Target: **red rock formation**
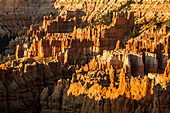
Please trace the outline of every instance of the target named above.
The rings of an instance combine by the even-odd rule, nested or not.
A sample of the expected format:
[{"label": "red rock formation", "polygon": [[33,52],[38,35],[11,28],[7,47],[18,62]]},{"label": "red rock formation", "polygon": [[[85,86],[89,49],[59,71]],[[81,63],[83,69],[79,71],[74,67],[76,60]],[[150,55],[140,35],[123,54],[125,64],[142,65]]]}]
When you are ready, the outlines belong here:
[{"label": "red rock formation", "polygon": [[[73,64],[74,60],[80,64],[80,62],[84,60],[85,62],[90,58],[93,56],[103,52],[103,50],[114,49],[115,45],[117,40],[122,38],[126,32],[130,30],[133,26],[133,14],[131,13],[125,13],[121,12],[121,13],[116,15],[116,17],[117,18],[113,17],[113,24],[109,29],[105,28],[101,28],[101,26],[97,26],[96,28],[92,29],[88,28],[82,29],[76,29],[76,25],[75,25],[73,33],[69,36],[69,34],[65,33],[64,35],[65,30],[63,31],[62,29],[70,29],[69,26],[71,27],[67,21],[69,21],[67,19],[71,16],[68,16],[70,12],[67,12],[67,16],[65,17],[66,21],[65,19],[61,17],[57,17],[57,19],[53,20],[49,17],[44,17],[43,25],[42,27],[36,26],[38,25],[32,26],[31,25],[29,32],[28,31],[28,36],[30,40],[36,39],[37,41],[34,40],[31,46],[26,49],[22,49],[25,50],[24,52],[19,49],[22,45],[18,47],[17,51],[16,52],[16,56],[20,58],[24,54],[25,57],[33,57],[37,56],[42,57],[48,57],[52,56],[60,58],[60,61],[64,63],[68,61],[69,63]],[[100,35],[105,31],[108,31],[112,33]],[[121,24],[121,21],[127,21],[123,24]],[[46,40],[42,39],[43,35]],[[70,24],[75,23],[70,21]],[[120,31],[119,35],[116,35]],[[50,31],[52,30],[57,30],[55,31]],[[116,34],[113,34],[114,31]],[[54,34],[54,33],[58,33],[59,34]],[[111,47],[112,44],[114,47]]]},{"label": "red rock formation", "polygon": [[[111,9],[118,10],[124,6],[117,7],[117,3],[123,3],[128,1],[119,1],[115,2],[109,0],[85,1],[75,1],[75,4],[69,0],[63,2],[56,1],[56,5],[60,4],[55,15],[60,15],[55,19],[51,16],[45,16],[43,22],[43,26],[35,25],[31,25],[26,37],[10,43],[12,45],[18,44],[16,51],[16,59],[12,63],[8,62],[4,65],[0,65],[0,108],[2,112],[32,113],[39,112],[45,113],[60,112],[89,112],[110,113],[114,112],[119,113],[124,113],[169,112],[169,97],[170,61],[168,61],[169,57],[169,29],[166,25],[162,27],[168,15],[161,16],[160,22],[161,26],[160,30],[152,21],[153,19],[149,20],[150,16],[145,12],[141,12],[143,5],[127,5],[123,10],[129,10],[137,12],[125,12],[113,13],[112,23],[108,26],[104,25],[92,25],[95,19],[99,19]],[[134,26],[137,30],[142,29],[138,32],[136,32],[137,37],[129,40],[135,19],[137,24]],[[9,26],[10,22],[8,19],[7,23],[3,20],[8,29],[14,30],[16,29],[13,22]],[[144,16],[149,16],[146,20],[150,23],[146,25],[141,25],[141,22],[137,23],[137,21],[143,21]],[[15,18],[21,28],[23,23]],[[23,22],[27,26],[27,18]],[[153,5],[156,9],[160,5]],[[88,21],[90,26],[85,26]],[[72,4],[68,5],[68,1]],[[73,11],[68,11],[69,8]],[[157,16],[160,17],[161,13]],[[124,43],[128,40],[126,44]]]},{"label": "red rock formation", "polygon": [[[32,63],[31,59],[26,59],[23,61],[17,61],[21,63],[15,65],[15,69],[14,67],[9,67],[4,65],[0,65],[0,104],[0,108],[2,112],[25,112],[27,113],[40,112],[38,99],[43,87],[45,86],[49,86],[51,87],[54,83],[54,81],[56,81],[60,79],[65,77],[64,75],[70,76],[70,78],[73,72],[73,68],[67,69],[66,67],[64,72],[63,70],[62,72],[61,66],[59,62],[50,62],[46,64],[35,62]],[[62,94],[62,90],[60,93]]]},{"label": "red rock formation", "polygon": [[[43,24],[42,28],[49,33],[66,33],[73,32],[74,26],[79,26],[80,22],[81,22],[78,17],[78,13],[77,15],[76,11],[74,15],[73,13],[75,12],[68,11],[67,11],[64,17],[58,16],[56,19],[52,20],[53,19],[47,16],[44,17]],[[75,17],[77,18],[72,18]]]},{"label": "red rock formation", "polygon": [[[116,112],[169,112],[168,105],[169,101],[169,85],[167,84],[164,91],[160,85],[154,85],[154,78],[151,82],[146,75],[144,78],[138,77],[127,78],[125,74],[125,70],[122,68],[119,79],[118,87],[117,89],[113,84],[112,78],[107,77],[107,70],[105,71],[100,70],[96,71],[91,71],[89,70],[87,74],[84,74],[80,71],[74,74],[70,85],[68,80],[62,80],[58,81],[57,86],[55,86],[52,94],[49,94],[50,91],[48,87],[44,89],[41,95],[41,103],[43,106],[42,112],[53,112],[51,111],[60,112],[85,112],[90,111],[95,109],[98,112],[102,112],[108,110],[109,113]],[[110,85],[104,83],[108,80],[112,81]],[[169,69],[169,63],[168,61],[167,69]],[[109,73],[111,77],[113,71]],[[153,91],[152,95],[150,91]],[[167,80],[163,82],[168,82]],[[116,82],[118,81],[113,81]],[[165,99],[162,98],[167,98]],[[62,106],[61,104],[62,101]]]}]

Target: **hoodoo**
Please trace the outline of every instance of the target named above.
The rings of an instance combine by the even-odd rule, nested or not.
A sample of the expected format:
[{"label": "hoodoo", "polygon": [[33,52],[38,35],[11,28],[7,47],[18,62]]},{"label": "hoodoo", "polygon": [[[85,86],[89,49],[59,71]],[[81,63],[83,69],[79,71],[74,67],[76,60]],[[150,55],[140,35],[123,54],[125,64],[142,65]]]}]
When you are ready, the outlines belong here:
[{"label": "hoodoo", "polygon": [[163,0],[11,0],[0,0],[0,113],[80,113],[91,113],[95,112],[100,113],[170,113],[169,105],[170,101],[170,10],[170,5],[169,1]]}]

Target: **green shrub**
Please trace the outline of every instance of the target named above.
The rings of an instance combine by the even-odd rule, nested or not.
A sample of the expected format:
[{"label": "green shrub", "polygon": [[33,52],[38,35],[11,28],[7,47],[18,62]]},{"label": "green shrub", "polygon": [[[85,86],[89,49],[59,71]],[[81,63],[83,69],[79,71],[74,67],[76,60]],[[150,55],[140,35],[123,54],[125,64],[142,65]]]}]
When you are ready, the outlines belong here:
[{"label": "green shrub", "polygon": [[134,27],[132,34],[132,38],[135,38],[136,36],[136,28]]},{"label": "green shrub", "polygon": [[26,35],[27,31],[28,30],[24,29],[23,30],[18,32],[18,34],[17,32],[18,36],[21,36]]},{"label": "green shrub", "polygon": [[123,6],[121,2],[121,5],[118,9],[118,11],[120,11],[127,6],[129,7],[132,2],[133,4],[132,0],[127,0],[127,1]]},{"label": "green shrub", "polygon": [[3,63],[7,62],[6,61],[6,56],[3,56]]},{"label": "green shrub", "polygon": [[143,0],[140,0],[141,1],[137,3],[142,4]]},{"label": "green shrub", "polygon": [[155,12],[153,21],[155,26],[156,25],[158,24],[157,21],[158,15],[157,17],[157,12]]},{"label": "green shrub", "polygon": [[84,60],[82,60],[81,63],[81,65],[84,65]]},{"label": "green shrub", "polygon": [[15,56],[13,56],[9,58],[9,60],[11,63],[14,59],[15,61]]},{"label": "green shrub", "polygon": [[0,63],[2,63],[2,55],[0,53]]},{"label": "green shrub", "polygon": [[167,24],[170,28],[170,17],[167,23]]},{"label": "green shrub", "polygon": [[[127,6],[129,7],[131,3],[135,3],[131,1],[133,0],[127,0],[127,1],[123,6],[121,1],[121,5],[122,6],[118,7],[117,11],[116,9],[111,10],[113,11],[107,12],[107,14],[101,16],[101,18],[97,18],[96,20],[92,22],[92,26],[90,27],[92,27],[99,24],[109,25],[112,23],[113,13],[114,12],[119,12],[120,11]],[[100,19],[104,20],[99,23],[99,19]],[[115,2],[116,2],[116,1],[115,0]],[[107,9],[107,8],[106,7],[106,9]]]},{"label": "green shrub", "polygon": [[147,21],[145,16],[144,19],[144,25],[147,25]]},{"label": "green shrub", "polygon": [[74,65],[76,65],[76,60],[74,60]]}]

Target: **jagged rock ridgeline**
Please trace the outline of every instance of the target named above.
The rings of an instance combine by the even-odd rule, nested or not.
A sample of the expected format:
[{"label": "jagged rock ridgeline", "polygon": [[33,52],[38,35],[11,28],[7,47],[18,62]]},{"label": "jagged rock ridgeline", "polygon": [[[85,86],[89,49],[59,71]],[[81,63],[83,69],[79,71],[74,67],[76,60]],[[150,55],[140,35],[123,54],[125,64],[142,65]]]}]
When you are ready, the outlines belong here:
[{"label": "jagged rock ridgeline", "polygon": [[[52,93],[50,95],[50,91],[48,87],[44,89],[41,95],[41,101],[42,109],[41,113],[45,113],[46,112],[50,113],[55,112],[94,112],[94,110],[101,113],[105,112],[112,113],[116,112],[118,113],[125,112],[129,113],[130,112],[138,113],[139,112],[169,112],[168,104],[170,100],[169,99],[169,83],[168,81],[170,76],[168,71],[170,62],[168,62],[165,73],[161,75],[158,75],[163,82],[158,82],[153,79],[148,78],[147,76],[143,77],[138,77],[126,78],[126,73],[123,67],[120,74],[118,77],[119,82],[115,79],[116,75],[114,73],[115,70],[111,67],[111,70],[100,70],[91,71],[87,69],[85,74],[82,67],[82,71],[77,71],[72,77],[72,81],[66,80],[62,80],[58,81],[57,85],[55,85]],[[161,99],[165,97],[167,99]]]},{"label": "jagged rock ridgeline", "polygon": [[[44,17],[43,26],[39,27],[38,25],[32,26],[31,26],[29,31],[28,33],[29,39],[27,40],[33,40],[33,42],[31,46],[25,46],[23,45],[28,45],[28,43],[24,43],[17,46],[16,54],[16,58],[27,57],[33,57],[38,56],[43,57],[47,57],[51,56],[60,58],[60,62],[64,62],[63,63],[67,62],[71,63],[75,60],[82,59],[87,59],[87,56],[91,57],[97,54],[102,54],[103,50],[105,50],[114,49],[116,45],[116,41],[123,38],[124,35],[130,30],[131,30],[134,24],[134,14],[129,12],[123,12],[119,13],[114,13],[113,19],[113,23],[110,27],[99,25],[95,28],[93,29],[89,28],[81,29],[76,29],[76,26],[73,25],[74,29],[72,28],[73,31],[70,35],[64,31],[60,31],[63,30],[59,28],[66,28],[70,29],[66,26],[70,26],[69,23],[73,23],[75,22],[69,21],[67,20],[67,16],[65,17],[67,24],[64,24],[65,20],[63,19],[64,20],[58,19],[61,17],[57,17],[57,19],[52,21],[49,17]],[[70,15],[68,11],[66,15]],[[51,29],[53,29],[53,32],[51,32]],[[75,58],[74,60],[71,58]],[[121,22],[123,21],[124,23]],[[79,62],[81,61],[76,61]]]},{"label": "jagged rock ridgeline", "polygon": [[[62,10],[64,15],[60,14],[55,20],[50,17],[44,17],[43,26],[34,25],[30,27],[28,34],[28,40],[32,40],[28,43],[28,42],[21,44],[17,47],[16,56],[17,58],[24,57],[34,57],[39,55],[42,57],[46,57],[51,56],[60,58],[62,62],[66,62],[73,63],[72,58],[79,58],[82,60],[87,58],[88,55],[91,58],[98,54],[102,54],[103,50],[110,50],[116,48],[116,40],[124,40],[124,38],[128,36],[129,31],[131,31],[134,25],[134,20],[135,22],[134,16],[138,15],[139,12],[136,8],[136,3],[133,7],[136,11],[136,13],[131,12],[127,12],[113,13],[112,23],[108,26],[104,25],[97,25],[93,28],[87,27],[82,29],[79,24],[84,23],[83,16],[79,16],[84,9],[80,11],[71,9],[71,11],[68,11],[69,7],[65,7],[67,8]],[[130,49],[139,52],[143,52],[147,51],[150,52],[157,53],[157,59],[162,59],[167,60],[164,56],[169,55],[169,51],[167,41],[168,43],[169,37],[168,33],[170,28],[166,26],[162,27],[158,33],[156,25],[147,30],[141,34],[137,41],[130,39],[126,45],[121,43],[122,48],[126,47],[126,49]],[[167,15],[163,15],[165,22],[167,19]],[[43,49],[34,49],[41,45]],[[160,63],[159,67],[163,65],[164,68],[166,64],[162,64]],[[58,5],[61,6],[60,2],[57,2]],[[165,5],[165,9],[167,4],[163,4],[161,7]],[[148,13],[145,10],[147,9],[144,9],[144,13]],[[81,48],[77,49],[75,48],[82,46]],[[151,3],[152,8],[155,7]],[[32,45],[33,46],[24,46],[26,45]],[[139,5],[142,9],[142,5]],[[31,41],[35,39],[37,41]],[[146,38],[149,36],[149,39]],[[154,39],[153,41],[153,37],[155,37]],[[152,46],[148,45],[152,44]],[[38,53],[42,53],[41,55]],[[165,44],[162,46],[160,45]],[[76,61],[79,62],[81,61]]]},{"label": "jagged rock ridgeline", "polygon": [[[114,112],[114,110],[119,110],[116,112],[125,112],[142,110],[147,111],[151,111],[153,112],[157,111],[168,112],[168,107],[166,107],[169,101],[168,97],[169,93],[168,84],[170,73],[170,61],[168,61],[165,70],[164,74],[156,74],[152,73],[147,76],[143,77],[125,77],[129,74],[125,66],[121,67],[122,65],[131,64],[129,63],[122,64],[117,63],[117,65],[110,63],[111,66],[106,66],[107,62],[109,58],[109,53],[105,52],[101,58],[98,56],[94,59],[88,64],[74,71],[74,68],[66,68],[62,72],[61,66],[59,62],[50,62],[47,64],[37,63],[32,59],[20,61],[19,66],[15,61],[12,66],[17,65],[14,69],[13,67],[10,68],[4,65],[1,66],[0,71],[1,78],[0,87],[2,91],[0,94],[0,103],[4,103],[0,107],[4,113],[8,110],[10,112],[39,112],[37,111],[46,112],[79,112],[79,111],[83,112],[92,111],[95,109],[99,112],[106,111]],[[114,58],[121,60],[121,56],[112,53],[115,57],[111,57],[111,59]],[[166,101],[161,101],[160,104],[157,103],[159,98],[160,99],[164,97],[167,97]],[[120,103],[126,103],[126,101],[131,102],[127,105],[130,106],[122,109],[123,105],[125,107],[126,105]],[[60,80],[58,79],[64,78],[66,79],[71,77],[72,75],[72,80]],[[42,111],[39,106],[39,98],[41,99]],[[57,80],[59,80],[57,84],[53,90],[53,85]],[[163,86],[155,86],[155,89],[153,89],[155,84],[159,84]],[[119,102],[122,107],[118,107],[117,105]],[[92,109],[89,105],[94,104]],[[49,87],[45,88],[42,92],[43,87]],[[149,110],[144,108],[150,107]],[[139,65],[139,61],[135,63]],[[165,90],[161,88],[167,88]],[[141,106],[145,107],[142,109]],[[165,109],[160,109],[163,107]],[[8,100],[5,99],[8,97]],[[6,93],[8,90],[8,94]],[[134,102],[136,103],[134,106]],[[149,102],[149,104],[145,103]]]},{"label": "jagged rock ridgeline", "polygon": [[[71,78],[72,73],[74,72],[74,69],[72,68],[61,67],[60,63],[56,61],[57,62],[50,62],[45,64],[40,62],[36,62],[32,59],[26,59],[28,60],[20,61],[13,61],[12,65],[9,67],[5,65],[0,65],[0,109],[2,113],[8,113],[6,112],[15,113],[35,113],[40,112],[41,109],[39,101],[39,98],[43,88],[49,86],[49,89],[53,88],[53,84],[58,80],[62,78],[64,79],[66,78]],[[66,71],[61,71],[64,70]],[[69,77],[66,76],[71,76]]]},{"label": "jagged rock ridgeline", "polygon": [[[10,42],[8,47],[12,50],[16,45],[16,60],[6,62],[5,64],[0,65],[0,111],[4,113],[36,113],[77,112],[122,113],[170,113],[169,104],[170,100],[169,96],[170,90],[169,84],[170,74],[170,35],[169,14],[169,3],[165,1],[153,0],[155,1],[144,1],[106,0],[57,0],[54,5],[55,7],[55,13],[52,12],[50,16],[45,16],[43,14],[48,14],[53,10],[51,1],[46,0],[38,1],[16,1],[23,6],[18,5],[18,9],[14,8],[15,0],[12,2],[13,14],[19,15],[18,11],[24,6],[28,2],[35,5],[26,7],[35,6],[34,9],[27,13],[29,16],[23,16],[24,20],[21,19],[22,15],[16,20],[20,28],[24,22],[38,21],[40,17],[44,16],[43,20],[42,25],[37,24],[31,25],[26,35],[15,39]],[[13,30],[18,27],[13,25],[9,26],[10,22],[10,18],[6,21],[2,21],[8,29]],[[26,19],[31,15],[35,18],[30,17],[31,21]],[[6,12],[10,12],[11,9],[6,9]],[[15,21],[15,17],[10,16]],[[6,60],[4,56],[2,60]],[[48,8],[45,8],[47,4]],[[5,18],[4,14],[2,17]]]},{"label": "jagged rock ridgeline", "polygon": [[[2,22],[0,22],[1,27],[0,28],[1,34],[9,33],[15,31],[26,28],[29,26],[28,21],[33,23],[37,23],[41,22],[42,18],[44,15],[48,15],[51,13],[55,15],[56,13],[62,15],[67,11],[69,10],[74,11],[77,9],[83,9],[84,13],[86,13],[86,14],[83,19],[82,17],[83,22],[87,22],[85,21],[92,22],[92,21],[94,18],[102,15],[102,14],[106,14],[109,11],[115,8],[121,4],[119,3],[125,3],[128,1],[124,0],[85,0],[81,1],[63,0],[56,1],[55,6],[58,9],[62,11],[59,13],[56,12],[56,8],[55,10],[53,4],[55,1],[56,0],[12,0],[14,1],[6,0],[1,0],[0,3],[0,13],[2,17],[3,17]],[[161,0],[147,0],[143,0],[142,2],[154,6],[154,3],[159,4],[159,3],[164,4],[162,3],[167,3],[167,1]],[[10,20],[12,20],[12,25],[11,23],[7,23],[3,21],[5,19],[6,21],[7,17]],[[23,21],[18,21],[16,17],[21,15],[25,18],[21,18],[19,19]],[[135,7],[136,3],[133,8],[138,7],[140,7],[138,3]],[[134,1],[137,3],[142,1],[139,0]],[[22,26],[18,25],[18,23],[24,24]],[[83,23],[83,27],[85,25],[87,25]],[[61,8],[63,5],[64,7],[65,8]],[[144,8],[146,7],[142,7],[140,8]],[[99,12],[101,11],[101,15]],[[89,6],[91,7],[86,7]],[[139,12],[141,11],[136,11]],[[150,16],[149,14],[148,17]]]}]

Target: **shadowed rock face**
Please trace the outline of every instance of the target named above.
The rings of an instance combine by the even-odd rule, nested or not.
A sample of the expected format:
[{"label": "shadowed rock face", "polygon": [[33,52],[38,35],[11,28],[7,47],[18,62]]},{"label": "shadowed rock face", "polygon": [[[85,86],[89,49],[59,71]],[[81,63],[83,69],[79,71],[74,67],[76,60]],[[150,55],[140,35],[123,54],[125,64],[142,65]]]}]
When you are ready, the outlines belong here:
[{"label": "shadowed rock face", "polygon": [[[170,54],[170,26],[168,25],[169,3],[159,0],[155,0],[149,1],[143,0],[143,3],[131,3],[131,1],[118,0],[117,2],[112,0],[82,0],[57,0],[53,6],[53,0],[19,0],[7,1],[1,0],[0,10],[2,14],[0,22],[6,31],[9,32],[28,26],[33,23],[37,23],[42,20],[42,25],[35,24],[30,26],[30,28],[27,32],[26,36],[19,37],[9,43],[9,48],[13,49],[16,45],[16,60],[6,62],[5,64],[0,65],[0,111],[3,113],[33,113],[80,112],[85,113],[89,112],[108,113],[169,113],[170,93],[170,86],[169,82],[170,76],[170,62],[169,58]],[[51,14],[50,16],[43,16]],[[108,19],[112,20],[110,23]]]},{"label": "shadowed rock face", "polygon": [[[62,78],[66,78],[63,76],[66,75],[66,74],[61,72],[61,67],[59,62],[50,62],[47,64],[39,63],[35,62],[31,63],[29,60],[20,63],[17,67],[10,67],[1,66],[0,73],[0,90],[1,88],[0,95],[0,108],[2,113],[35,113],[40,112],[41,108],[40,103],[40,95],[43,89],[43,88],[48,86],[50,90],[54,87],[53,86],[54,82]],[[67,74],[68,75],[72,76],[72,72],[68,70],[70,69],[65,68]]]},{"label": "shadowed rock face", "polygon": [[[9,112],[12,113],[33,113],[40,112],[44,113],[49,112],[49,113],[58,112],[90,112],[95,110],[102,113],[104,112],[108,112],[112,113],[117,112],[144,112],[169,112],[168,104],[170,100],[169,99],[169,82],[168,84],[170,73],[170,61],[168,61],[164,74],[158,74],[152,75],[155,79],[151,78],[151,74],[150,76],[126,77],[127,73],[125,68],[123,67],[120,73],[118,67],[117,69],[113,69],[112,65],[107,67],[101,62],[94,59],[88,64],[84,66],[73,71],[74,66],[71,68],[65,68],[57,62],[50,62],[47,64],[37,63],[35,62],[31,64],[31,59],[20,63],[17,67],[13,68],[14,67],[9,68],[1,65],[0,75],[0,103],[4,103],[0,105],[0,107],[2,112],[5,113]],[[58,79],[64,78],[68,78],[69,73],[72,78],[71,80],[61,80]],[[101,66],[93,62],[98,62]],[[57,80],[60,80],[56,84],[55,81]],[[103,59],[102,57],[97,59]]]},{"label": "shadowed rock face", "polygon": [[[23,13],[25,10],[26,12],[32,14],[30,13],[35,12],[32,10],[36,9],[41,8],[41,6],[47,3],[49,3],[45,6],[48,7],[47,5],[48,5],[53,2],[55,1],[53,0],[1,0],[0,3],[0,14],[9,13],[14,13],[18,11],[19,13],[19,11]],[[37,7],[34,7],[35,6]]]},{"label": "shadowed rock face", "polygon": [[28,29],[31,24],[36,23],[41,23],[42,19],[44,15],[50,15],[50,13],[55,11],[55,9],[52,3],[54,3],[54,0],[1,0],[0,3],[0,18],[1,22],[0,23],[1,27],[0,30],[0,34],[3,35],[6,33],[11,34],[9,33],[14,33],[17,31],[25,29]]}]

